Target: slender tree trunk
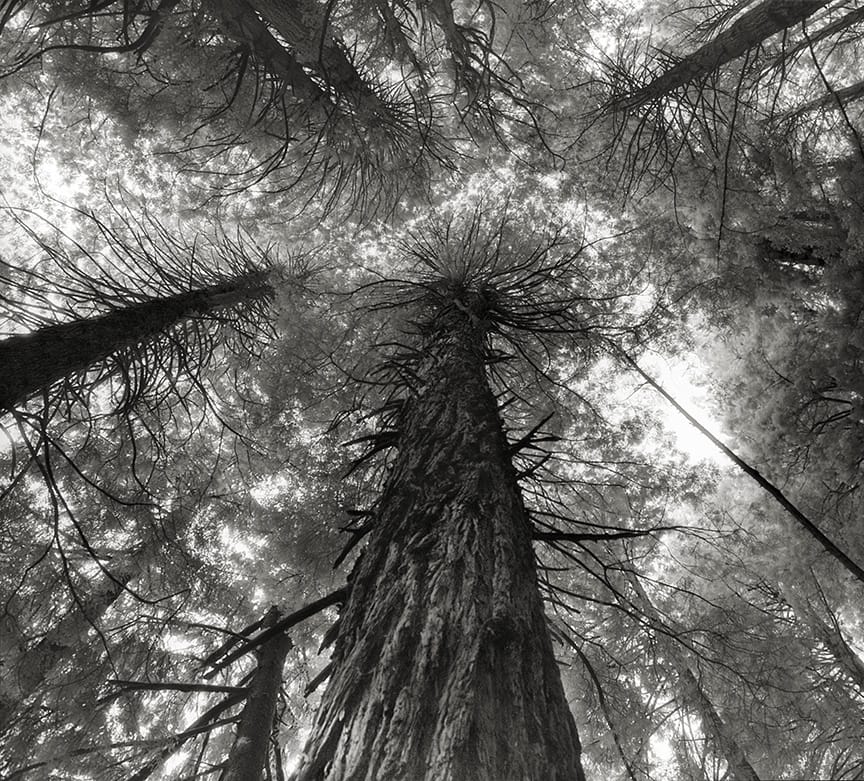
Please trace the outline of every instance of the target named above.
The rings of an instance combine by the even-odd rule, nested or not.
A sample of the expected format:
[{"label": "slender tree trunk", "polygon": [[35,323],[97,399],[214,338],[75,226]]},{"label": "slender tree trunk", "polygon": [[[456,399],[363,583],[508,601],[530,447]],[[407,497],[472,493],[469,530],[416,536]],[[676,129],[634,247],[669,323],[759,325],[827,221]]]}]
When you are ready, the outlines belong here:
[{"label": "slender tree trunk", "polygon": [[250,301],[271,297],[273,292],[265,273],[255,271],[206,288],[179,293],[169,297],[147,300],[96,317],[47,326],[31,333],[13,336],[0,342],[0,412],[11,410],[34,394],[47,389],[55,383],[86,371],[111,355],[127,348],[135,347],[166,332],[173,326],[189,318],[206,315]]},{"label": "slender tree trunk", "polygon": [[812,47],[826,38],[836,34],[855,25],[864,20],[864,8],[858,8],[851,11],[816,30],[810,32],[806,38],[793,46],[784,48],[781,54],[771,61],[763,65],[761,69],[766,70],[771,69],[778,70],[788,66],[796,56]]},{"label": "slender tree trunk", "polygon": [[844,88],[840,88],[807,102],[792,110],[783,114],[784,119],[796,118],[814,110],[835,111],[844,109],[849,104],[864,98],[864,81],[859,81]]},{"label": "slender tree trunk", "polygon": [[666,71],[643,87],[617,101],[614,107],[618,110],[636,109],[654,100],[661,98],[690,83],[704,78],[725,64],[741,56],[775,34],[804,21],[818,10],[828,4],[831,0],[764,0],[760,4],[745,13],[726,30],[717,35],[714,39],[682,59]]},{"label": "slender tree trunk", "polygon": [[352,573],[350,595],[342,613],[332,661],[333,671],[297,774],[296,781],[360,779],[387,781],[581,781],[580,746],[576,728],[565,698],[539,595],[529,526],[494,397],[485,376],[485,299],[479,294],[464,293],[443,304],[425,326],[419,389],[402,407],[398,454],[379,500],[371,540]]},{"label": "slender tree trunk", "polygon": [[838,620],[823,597],[823,611],[816,608],[802,593],[802,585],[811,593],[823,593],[816,578],[811,575],[801,584],[780,583],[780,589],[783,597],[792,609],[796,617],[828,651],[844,675],[860,691],[864,695],[864,662],[850,645],[842,633]]},{"label": "slender tree trunk", "polygon": [[[701,685],[699,673],[686,651],[682,650],[675,641],[670,640],[664,644],[664,651],[677,673],[684,702],[701,720],[703,729],[719,755],[727,762],[729,778],[733,781],[759,781],[759,777],[740,746],[734,730],[722,717]],[[674,632],[654,606],[637,577],[633,576],[629,579],[636,597],[636,604],[650,624],[659,629],[658,636],[664,637]]]},{"label": "slender tree trunk", "polygon": [[130,556],[124,566],[112,572],[113,580],[106,577],[56,624],[45,635],[35,646],[3,659],[3,674],[0,678],[0,736],[9,726],[10,720],[24,702],[41,687],[59,665],[78,649],[92,626],[99,623],[106,612],[123,592],[125,588],[140,572],[152,555],[156,543],[151,543]]},{"label": "slender tree trunk", "polygon": [[[282,681],[282,672],[286,657],[293,644],[288,635],[283,632],[268,641],[257,651],[258,665],[240,718],[233,745],[220,781],[260,781],[267,761],[269,742],[273,726],[277,700]],[[273,626],[280,618],[279,611],[273,608],[268,614],[265,626]]]},{"label": "slender tree trunk", "polygon": [[719,753],[728,765],[728,778],[732,781],[759,781],[759,777],[747,759],[736,738],[734,732],[721,716],[705,692],[689,665],[685,663],[678,663],[679,680],[686,704],[700,717],[703,725]]},{"label": "slender tree trunk", "polygon": [[260,16],[268,22],[291,46],[299,62],[322,71],[329,84],[338,90],[351,90],[362,89],[363,80],[341,46],[332,37],[323,5],[303,0],[293,0],[287,3],[280,0],[248,0]]},{"label": "slender tree trunk", "polygon": [[310,0],[294,0],[287,2],[280,0],[247,0],[258,14],[288,43],[298,63],[317,72],[337,95],[339,108],[345,110],[344,100],[350,105],[349,113],[360,123],[360,129],[367,131],[377,129],[381,125],[398,126],[399,118],[392,115],[391,107],[377,93],[369,79],[362,74],[348,55],[348,47],[333,34],[328,16],[330,8]]}]

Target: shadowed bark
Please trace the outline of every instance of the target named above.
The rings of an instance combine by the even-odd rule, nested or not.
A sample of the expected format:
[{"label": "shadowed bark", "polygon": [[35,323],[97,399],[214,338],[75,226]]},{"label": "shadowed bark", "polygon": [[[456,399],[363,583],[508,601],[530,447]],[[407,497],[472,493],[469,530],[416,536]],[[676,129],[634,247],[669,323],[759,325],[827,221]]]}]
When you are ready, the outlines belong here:
[{"label": "shadowed bark", "polygon": [[265,273],[255,271],[202,289],[184,292],[164,298],[146,300],[96,317],[43,327],[31,333],[12,336],[0,342],[0,412],[12,410],[37,392],[48,390],[54,383],[87,371],[112,355],[138,346],[163,334],[182,321],[238,306],[243,303],[272,297],[273,291]]},{"label": "shadowed bark", "polygon": [[204,7],[216,18],[220,25],[231,38],[247,47],[266,67],[269,72],[288,86],[295,97],[304,101],[309,109],[333,110],[329,96],[303,69],[296,56],[278,41],[262,19],[256,13],[254,7],[244,0],[205,0]]},{"label": "shadowed bark", "polygon": [[454,291],[423,328],[426,338],[419,373],[422,384],[402,408],[398,455],[379,501],[371,540],[352,573],[350,595],[340,618],[329,683],[295,780],[377,779],[423,781],[578,781],[583,779],[577,730],[565,699],[538,591],[530,531],[495,401],[485,376],[485,296]]},{"label": "shadowed bark", "polygon": [[[293,644],[289,636],[282,632],[264,644],[257,653],[258,665],[237,728],[235,737],[221,781],[260,781],[267,761],[270,737],[272,730],[278,695],[282,684],[282,672],[286,657]],[[265,625],[271,626],[279,620],[279,611],[273,607],[267,617]]]},{"label": "shadowed bark", "polygon": [[702,79],[729,62],[740,57],[773,35],[804,21],[819,9],[827,5],[830,0],[765,0],[744,14],[727,29],[694,52],[684,57],[670,68],[641,88],[615,102],[615,110],[630,110],[639,108],[650,102],[663,97],[688,84]]}]

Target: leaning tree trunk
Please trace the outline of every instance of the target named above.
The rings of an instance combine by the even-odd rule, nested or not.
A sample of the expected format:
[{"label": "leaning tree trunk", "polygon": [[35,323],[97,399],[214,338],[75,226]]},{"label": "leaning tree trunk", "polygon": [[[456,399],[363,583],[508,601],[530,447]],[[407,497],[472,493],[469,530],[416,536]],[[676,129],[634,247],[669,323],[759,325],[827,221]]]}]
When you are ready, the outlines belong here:
[{"label": "leaning tree trunk", "polygon": [[329,95],[305,71],[294,53],[279,41],[254,7],[244,0],[204,0],[202,7],[213,15],[227,34],[236,41],[249,49],[274,77],[279,79],[290,88],[295,98],[303,101],[309,111],[321,110],[320,118],[326,118],[327,113],[335,110]]},{"label": "leaning tree trunk", "polygon": [[[105,615],[135,580],[150,567],[164,545],[163,537],[155,535],[129,553],[119,565],[111,568],[110,575],[103,573],[86,593],[80,594],[68,613],[45,633],[38,643],[29,648],[22,647],[15,653],[4,655],[0,662],[5,673],[0,679],[0,737],[11,725],[12,717],[22,709],[30,698],[39,690],[57,683],[55,671],[70,660],[86,641],[92,628],[101,624]],[[179,537],[193,517],[191,513],[186,513],[175,535]]]},{"label": "leaning tree trunk", "polygon": [[565,698],[539,595],[529,526],[494,397],[485,375],[484,296],[464,293],[441,305],[425,324],[426,339],[417,371],[422,385],[403,404],[397,455],[377,506],[371,540],[352,573],[350,595],[340,618],[330,680],[296,776],[297,781],[357,779],[388,781],[577,781],[583,779],[578,734]]},{"label": "leaning tree trunk", "polygon": [[672,93],[688,84],[703,79],[725,64],[740,57],[773,35],[804,21],[819,9],[827,5],[831,0],[764,0],[760,4],[745,13],[727,29],[692,53],[682,58],[670,68],[639,89],[615,102],[615,108],[619,110],[635,109]]},{"label": "leaning tree trunk", "polygon": [[683,703],[701,719],[703,729],[721,758],[726,761],[728,778],[732,781],[759,781],[759,776],[747,758],[738,741],[735,729],[722,717],[701,684],[698,668],[672,637],[677,634],[675,627],[670,627],[656,608],[637,577],[631,575],[629,579],[634,592],[635,602],[650,626],[655,628],[659,637],[664,638],[663,650],[677,672]]},{"label": "leaning tree trunk", "polygon": [[[282,682],[282,672],[286,657],[293,644],[289,636],[283,632],[272,638],[261,647],[257,654],[257,666],[235,735],[235,739],[220,781],[260,781],[266,764],[278,696]],[[280,617],[278,610],[273,607],[268,613],[264,625],[268,627],[276,624]]]},{"label": "leaning tree trunk", "polygon": [[864,663],[843,635],[838,619],[823,596],[821,610],[813,605],[803,592],[802,586],[807,587],[810,593],[822,594],[821,588],[814,574],[809,574],[795,583],[781,582],[779,585],[782,596],[792,609],[797,620],[808,629],[814,638],[822,644],[846,679],[853,684],[860,693],[864,693]]},{"label": "leaning tree trunk", "polygon": [[127,565],[112,573],[112,580],[106,577],[74,606],[69,613],[47,632],[36,645],[11,657],[7,656],[1,660],[4,671],[0,685],[0,737],[11,725],[11,718],[28,698],[38,690],[55,669],[79,648],[90,629],[97,624],[140,570],[140,564],[132,558]]},{"label": "leaning tree trunk", "polygon": [[167,297],[147,300],[94,317],[43,327],[31,333],[12,336],[0,342],[0,413],[13,409],[34,394],[48,389],[56,382],[82,374],[114,354],[138,346],[167,332],[174,326],[187,319],[207,315],[248,302],[272,297],[273,289],[268,281],[266,272],[253,271],[205,288],[178,293]]}]

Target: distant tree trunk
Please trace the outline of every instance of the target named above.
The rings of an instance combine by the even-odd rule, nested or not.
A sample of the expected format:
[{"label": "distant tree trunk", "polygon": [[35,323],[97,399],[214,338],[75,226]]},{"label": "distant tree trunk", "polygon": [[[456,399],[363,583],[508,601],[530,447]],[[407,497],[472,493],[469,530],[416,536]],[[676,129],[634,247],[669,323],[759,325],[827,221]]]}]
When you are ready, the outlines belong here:
[{"label": "distant tree trunk", "polygon": [[[677,674],[684,704],[701,719],[703,729],[719,755],[728,764],[728,777],[733,781],[759,781],[759,777],[747,758],[736,737],[735,730],[722,717],[702,686],[697,670],[686,651],[682,650],[675,641],[670,639],[664,646],[664,652],[672,663]],[[636,596],[636,604],[650,624],[657,628],[663,636],[674,632],[656,609],[636,576],[632,576],[630,581]]]},{"label": "distant tree trunk", "polygon": [[334,37],[329,27],[329,19],[324,6],[304,0],[285,2],[281,0],[244,0],[244,4],[248,6],[286,41],[297,63],[316,72],[338,96],[351,102],[355,111],[360,111],[364,121],[370,121],[375,117],[386,118],[387,108],[348,56],[346,45]]},{"label": "distant tree trunk", "polygon": [[701,718],[702,725],[721,757],[727,762],[729,781],[759,781],[759,777],[749,762],[735,737],[734,732],[720,715],[689,666],[678,664],[679,679],[686,705]]},{"label": "distant tree trunk", "polygon": [[783,597],[791,607],[796,617],[827,650],[844,676],[853,684],[860,693],[864,695],[864,662],[850,645],[842,633],[839,622],[823,596],[823,608],[820,612],[802,593],[802,586],[806,587],[808,593],[822,594],[821,586],[813,575],[804,579],[804,583],[789,584],[781,582],[780,589]]},{"label": "distant tree trunk", "polygon": [[13,409],[35,393],[48,389],[56,382],[85,372],[113,354],[138,346],[166,332],[172,327],[189,318],[209,315],[247,302],[271,297],[274,291],[264,272],[254,271],[202,289],[183,292],[168,297],[147,300],[94,317],[43,327],[31,333],[12,336],[0,342],[0,412]]},{"label": "distant tree trunk", "polygon": [[[258,665],[240,718],[234,742],[220,781],[260,781],[267,761],[270,737],[272,732],[277,700],[282,681],[282,672],[286,657],[293,644],[289,636],[283,632],[266,642],[257,652]],[[274,607],[268,614],[264,626],[273,626],[281,616]]]},{"label": "distant tree trunk", "polygon": [[125,588],[142,570],[141,557],[146,563],[150,558],[156,544],[152,543],[130,555],[125,565],[112,572],[113,579],[105,578],[76,604],[72,606],[68,614],[49,630],[36,645],[2,659],[3,674],[0,678],[0,736],[7,730],[11,718],[31,695],[35,693],[58,666],[79,648],[92,626],[99,623],[105,613],[123,592]]},{"label": "distant tree trunk", "polygon": [[805,39],[790,47],[784,47],[782,53],[774,59],[762,65],[761,69],[782,69],[798,55],[828,37],[854,26],[864,20],[864,8],[855,9],[815,30],[809,32]]},{"label": "distant tree trunk", "polygon": [[420,385],[402,406],[397,455],[378,503],[370,541],[351,575],[351,593],[341,615],[332,661],[332,672],[296,780],[377,779],[389,781],[582,781],[580,746],[574,720],[566,702],[539,594],[530,530],[495,401],[485,373],[487,299],[482,294],[453,291],[421,327],[426,338],[416,371]]},{"label": "distant tree trunk", "polygon": [[840,88],[805,103],[790,111],[786,112],[782,115],[783,119],[797,118],[809,112],[821,109],[825,111],[835,111],[844,109],[849,104],[864,98],[864,81],[859,81],[844,88]]},{"label": "distant tree trunk", "polygon": [[760,4],[745,13],[728,28],[694,52],[683,57],[670,68],[644,86],[616,101],[615,106],[616,110],[632,110],[670,94],[689,83],[703,79],[727,63],[740,57],[775,34],[804,21],[818,10],[828,4],[831,0],[764,0]]}]

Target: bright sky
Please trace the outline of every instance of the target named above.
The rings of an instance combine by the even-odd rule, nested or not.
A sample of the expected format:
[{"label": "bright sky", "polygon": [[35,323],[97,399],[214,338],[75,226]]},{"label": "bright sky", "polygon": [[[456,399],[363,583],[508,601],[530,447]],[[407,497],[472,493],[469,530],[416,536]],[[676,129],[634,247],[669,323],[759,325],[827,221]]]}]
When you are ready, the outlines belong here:
[{"label": "bright sky", "polygon": [[[664,388],[689,413],[721,441],[727,440],[719,420],[710,414],[710,400],[705,386],[696,384],[694,378],[705,375],[705,366],[694,354],[685,358],[667,359],[654,355],[647,355],[640,360],[640,367]],[[647,386],[642,393],[653,396],[651,404],[657,411],[665,427],[673,436],[680,449],[694,462],[728,463],[727,457],[656,391]]]}]

